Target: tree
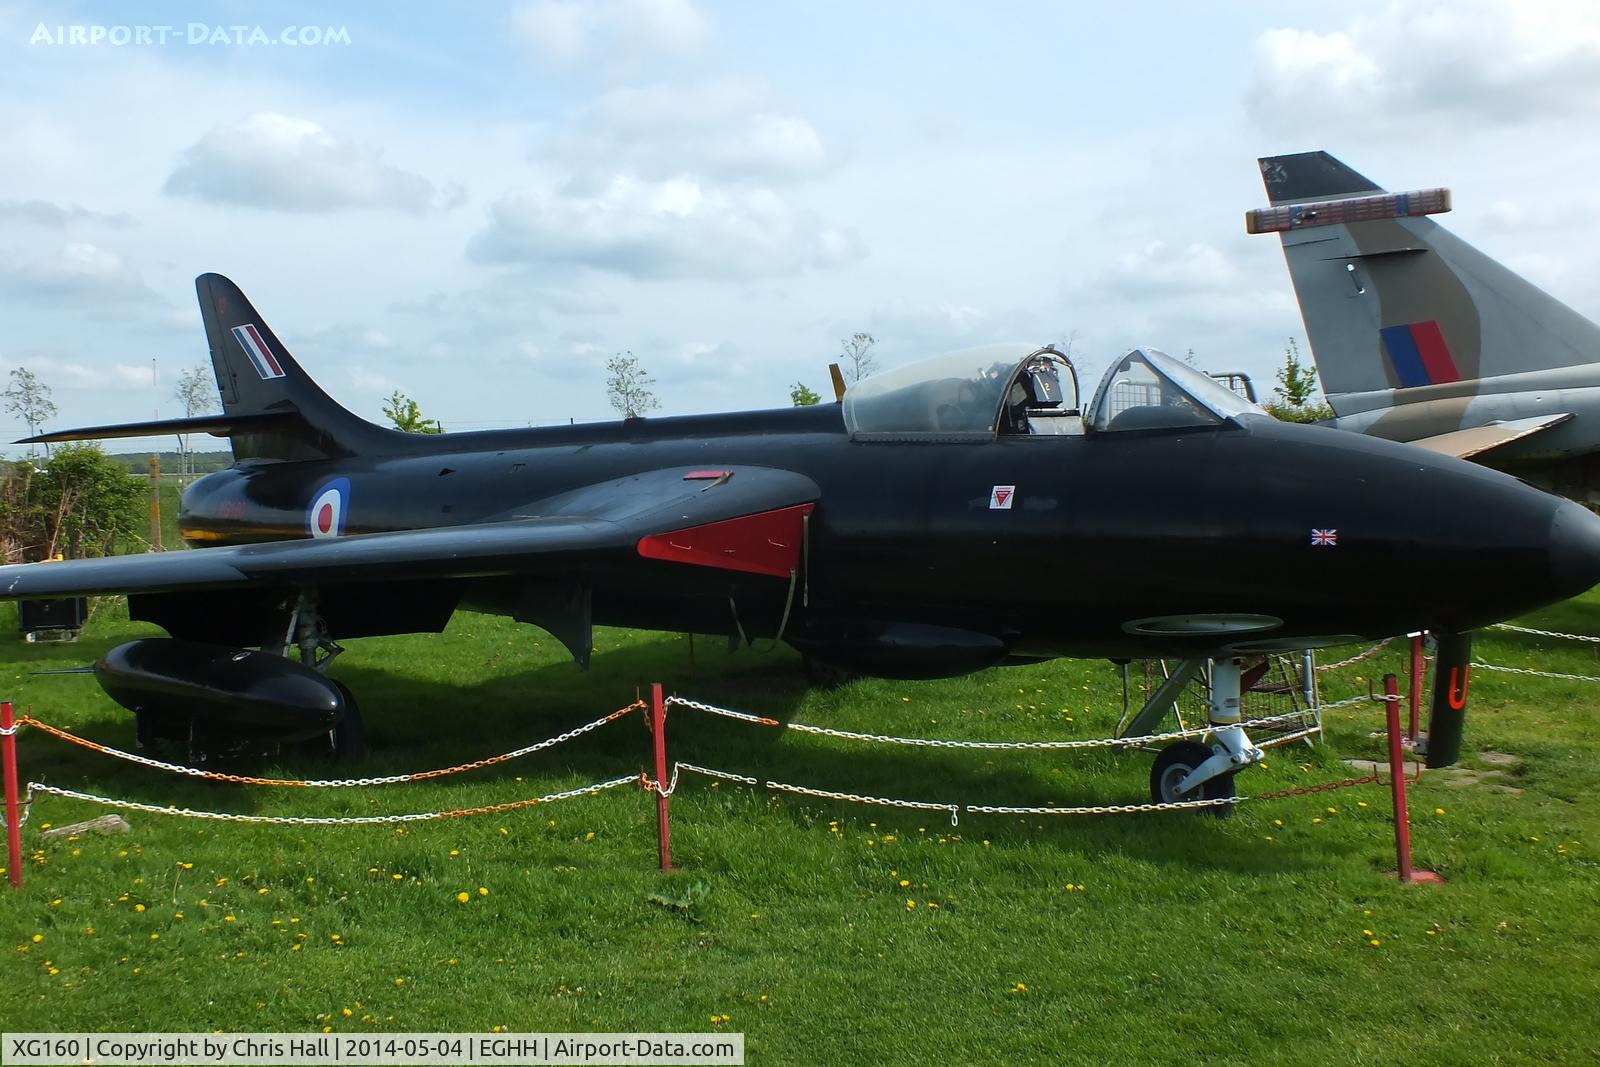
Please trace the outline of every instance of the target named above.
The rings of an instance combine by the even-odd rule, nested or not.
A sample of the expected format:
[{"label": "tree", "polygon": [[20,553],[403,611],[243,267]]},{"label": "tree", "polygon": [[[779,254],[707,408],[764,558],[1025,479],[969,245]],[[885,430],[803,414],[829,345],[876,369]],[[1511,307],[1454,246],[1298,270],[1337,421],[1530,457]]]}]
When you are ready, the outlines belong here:
[{"label": "tree", "polygon": [[651,388],[656,384],[640,364],[639,359],[629,351],[614,355],[607,362],[607,398],[612,407],[624,418],[642,417],[660,406]]},{"label": "tree", "polygon": [[1317,373],[1314,366],[1309,367],[1301,362],[1296,338],[1290,337],[1286,346],[1284,366],[1276,372],[1277,385],[1274,389],[1275,400],[1262,404],[1263,408],[1279,420],[1305,423],[1316,422],[1333,416],[1332,409],[1323,401],[1319,401],[1320,391],[1317,385]]},{"label": "tree", "polygon": [[797,382],[791,387],[790,396],[793,406],[812,406],[820,403],[821,399],[819,394],[802,383]]},{"label": "tree", "polygon": [[385,402],[382,410],[385,416],[389,418],[396,428],[404,432],[424,434],[439,434],[443,432],[441,423],[437,420],[429,420],[422,416],[417,402],[397,389]]},{"label": "tree", "polygon": [[33,561],[49,559],[58,553],[74,558],[89,555],[107,555],[136,545],[146,517],[148,490],[144,481],[129,474],[124,467],[107,457],[97,444],[70,444],[57,449],[44,470],[36,471],[32,460],[17,460],[0,490],[0,539],[7,561]]},{"label": "tree", "polygon": [[[25,367],[15,367],[11,372],[11,385],[1,394],[6,399],[6,411],[22,419],[29,431],[29,436],[36,436],[44,423],[57,414],[58,409],[51,399],[51,388]],[[28,456],[37,455],[34,447],[30,445]],[[50,446],[46,443],[45,454],[50,456]]]},{"label": "tree", "polygon": [[856,332],[851,338],[841,341],[841,361],[846,382],[852,384],[872,375],[876,370],[876,360],[871,350],[877,343],[877,339],[868,332]]},{"label": "tree", "polygon": [[[198,364],[180,375],[174,394],[183,410],[184,416],[189,418],[214,412],[218,405],[218,396],[210,370],[204,364]],[[179,434],[178,438],[179,446],[179,477],[193,476],[194,470],[189,434]]]}]

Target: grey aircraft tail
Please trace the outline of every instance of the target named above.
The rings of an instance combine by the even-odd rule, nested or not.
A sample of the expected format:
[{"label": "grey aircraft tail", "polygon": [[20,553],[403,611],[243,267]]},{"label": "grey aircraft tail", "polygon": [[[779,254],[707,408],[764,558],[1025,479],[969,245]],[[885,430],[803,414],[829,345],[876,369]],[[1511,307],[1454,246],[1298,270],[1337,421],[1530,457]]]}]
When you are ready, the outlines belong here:
[{"label": "grey aircraft tail", "polygon": [[[1600,362],[1600,327],[1426,217],[1450,209],[1448,189],[1391,194],[1323,151],[1261,158],[1259,164],[1272,207],[1247,214],[1249,232],[1278,232],[1323,387],[1341,423],[1367,412],[1425,403],[1430,410],[1414,409],[1404,431],[1367,430],[1409,441],[1472,426],[1469,403],[1481,393],[1538,391],[1538,379],[1519,376]],[[1533,409],[1495,412],[1496,420],[1536,414]]]}]

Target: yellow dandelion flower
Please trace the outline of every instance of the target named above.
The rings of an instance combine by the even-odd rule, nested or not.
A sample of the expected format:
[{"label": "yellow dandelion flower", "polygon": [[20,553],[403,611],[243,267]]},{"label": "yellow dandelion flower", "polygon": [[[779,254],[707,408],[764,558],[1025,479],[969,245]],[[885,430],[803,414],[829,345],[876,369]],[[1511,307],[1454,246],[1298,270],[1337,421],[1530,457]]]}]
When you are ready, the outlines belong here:
[{"label": "yellow dandelion flower", "polygon": [[908,910],[915,909],[917,905],[916,899],[906,899],[906,906]]},{"label": "yellow dandelion flower", "polygon": [[296,952],[300,952],[303,947],[302,943],[298,942],[291,945],[291,951]]},{"label": "yellow dandelion flower", "polygon": [[489,895],[489,890],[485,887],[480,886],[478,889],[478,895],[481,897],[485,897]]},{"label": "yellow dandelion flower", "polygon": [[333,1029],[331,1025],[325,1025],[322,1029],[322,1033],[331,1033]]},{"label": "yellow dandelion flower", "polygon": [[257,891],[258,895],[266,895],[270,890],[266,887],[260,887]]},{"label": "yellow dandelion flower", "polygon": [[347,1007],[341,1009],[342,1016],[348,1017],[353,1016],[353,1010]]},{"label": "yellow dandelion flower", "polygon": [[224,917],[224,922],[228,922],[230,923],[235,921],[235,916],[231,914],[226,914]]},{"label": "yellow dandelion flower", "polygon": [[1013,992],[1025,992],[1028,988],[1024,982],[1017,982],[1013,988]]},{"label": "yellow dandelion flower", "polygon": [[1315,825],[1321,824],[1323,820],[1319,817],[1312,819],[1312,823]]},{"label": "yellow dandelion flower", "polygon": [[394,873],[392,876],[392,880],[399,881],[403,880],[403,875],[400,873]]},{"label": "yellow dandelion flower", "polygon": [[596,834],[592,831],[586,833],[584,840],[587,841],[592,841]]},{"label": "yellow dandelion flower", "polygon": [[404,985],[407,980],[403,977],[397,977],[393,980],[393,984],[398,987]]},{"label": "yellow dandelion flower", "polygon": [[153,941],[159,939],[159,933],[154,933],[154,932],[149,935],[149,939]]},{"label": "yellow dandelion flower", "polygon": [[1369,929],[1364,929],[1362,934],[1366,937],[1370,938],[1374,936],[1374,932]]},{"label": "yellow dandelion flower", "polygon": [[1381,946],[1381,940],[1375,938],[1369,939],[1369,944],[1374,947],[1378,947]]},{"label": "yellow dandelion flower", "polygon": [[453,849],[449,851],[449,856],[453,858],[459,856],[459,850]]},{"label": "yellow dandelion flower", "polygon": [[1440,807],[1437,807],[1433,809],[1435,815],[1443,815],[1446,813],[1444,808]]},{"label": "yellow dandelion flower", "polygon": [[142,903],[139,903],[135,905],[134,909],[137,913],[141,913],[146,910],[146,906]]},{"label": "yellow dandelion flower", "polygon": [[505,827],[500,827],[498,832],[502,835],[509,835],[509,830]]},{"label": "yellow dandelion flower", "polygon": [[44,935],[40,933],[35,933],[31,938],[32,943],[36,944],[41,943],[44,939]]}]

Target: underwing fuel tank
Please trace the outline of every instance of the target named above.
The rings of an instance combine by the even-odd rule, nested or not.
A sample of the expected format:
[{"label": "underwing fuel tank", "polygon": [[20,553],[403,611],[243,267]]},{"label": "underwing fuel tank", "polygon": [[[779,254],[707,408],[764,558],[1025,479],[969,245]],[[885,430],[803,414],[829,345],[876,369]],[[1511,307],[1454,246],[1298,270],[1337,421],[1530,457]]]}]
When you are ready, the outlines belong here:
[{"label": "underwing fuel tank", "polygon": [[341,686],[308,666],[280,656],[231,647],[174,639],[142,639],[110,649],[95,665],[95,675],[108,696],[143,718],[149,715],[171,727],[179,722],[204,733],[224,731],[235,737],[278,742],[305,740],[329,732],[343,717],[346,699]]}]

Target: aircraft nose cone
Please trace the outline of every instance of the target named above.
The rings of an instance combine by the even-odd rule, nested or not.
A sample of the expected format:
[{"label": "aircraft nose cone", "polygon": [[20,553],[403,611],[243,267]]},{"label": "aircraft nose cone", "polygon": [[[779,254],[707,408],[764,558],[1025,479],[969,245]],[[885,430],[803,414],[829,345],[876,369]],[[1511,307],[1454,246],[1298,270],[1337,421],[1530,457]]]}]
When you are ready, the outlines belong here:
[{"label": "aircraft nose cone", "polygon": [[1550,529],[1550,567],[1552,583],[1568,597],[1584,592],[1600,581],[1600,518],[1582,506],[1571,502],[1564,502],[1556,510]]}]

